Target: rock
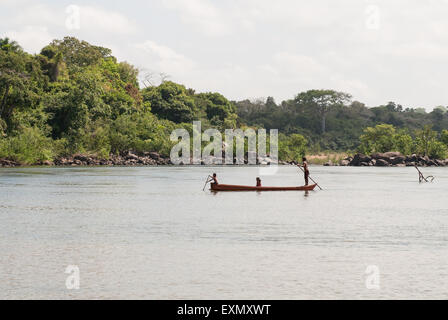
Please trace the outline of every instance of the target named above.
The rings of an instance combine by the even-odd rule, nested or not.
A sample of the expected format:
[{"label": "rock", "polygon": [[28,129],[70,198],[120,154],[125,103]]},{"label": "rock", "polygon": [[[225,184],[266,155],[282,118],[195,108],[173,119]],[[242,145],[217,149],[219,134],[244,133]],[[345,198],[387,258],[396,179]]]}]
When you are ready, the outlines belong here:
[{"label": "rock", "polygon": [[47,161],[49,160],[45,161],[44,160],[43,165],[48,166],[52,166],[55,164],[51,161]]},{"label": "rock", "polygon": [[390,159],[390,163],[394,165],[403,164],[405,164],[406,160],[406,157],[402,156],[398,156],[394,157],[391,157]]},{"label": "rock", "polygon": [[13,167],[20,166],[20,163],[10,160],[4,159],[0,159],[0,167]]},{"label": "rock", "polygon": [[384,160],[388,162],[389,164],[390,162],[390,156],[386,156],[388,155],[385,153],[374,153],[370,156],[374,159],[377,160]]},{"label": "rock", "polygon": [[388,158],[397,157],[403,157],[403,155],[399,152],[387,152],[383,154],[384,156]]},{"label": "rock", "polygon": [[158,160],[162,157],[161,156],[159,153],[155,152],[147,152],[149,153],[145,153],[145,155],[147,154],[148,156],[154,160]]},{"label": "rock", "polygon": [[127,156],[126,155],[126,160],[137,160],[138,162],[139,158],[137,155],[136,155],[130,152],[129,152]]},{"label": "rock", "polygon": [[430,157],[424,156],[426,157],[420,156],[418,156],[417,159],[416,164],[417,162],[419,166],[427,166],[430,159],[428,158]]},{"label": "rock", "polygon": [[88,162],[89,159],[88,156],[77,154],[79,155],[76,155],[72,158],[75,160],[77,160],[83,162]]},{"label": "rock", "polygon": [[324,166],[334,166],[333,162],[330,160],[328,162],[324,163]]},{"label": "rock", "polygon": [[362,161],[363,162],[367,163],[371,161],[371,159],[370,157],[363,154],[356,154],[353,158],[353,159],[350,163],[351,166],[361,166]]},{"label": "rock", "polygon": [[371,157],[374,159],[384,159],[384,154],[382,153],[377,153],[379,152],[371,154]]},{"label": "rock", "polygon": [[350,163],[350,161],[346,159],[344,159],[340,161],[339,164],[341,166],[348,166]]},{"label": "rock", "polygon": [[418,162],[418,158],[416,154],[412,154],[411,156],[407,156],[405,162],[406,160],[406,163],[410,162],[414,162],[414,164],[417,160]]},{"label": "rock", "polygon": [[[386,161],[392,164],[404,163],[406,159],[400,152],[387,152],[385,153],[373,153],[371,156],[372,158],[377,160],[381,159]],[[393,163],[393,161],[396,161],[396,163]]]},{"label": "rock", "polygon": [[376,162],[376,166],[385,167],[390,165],[389,162],[383,159],[377,159]]}]

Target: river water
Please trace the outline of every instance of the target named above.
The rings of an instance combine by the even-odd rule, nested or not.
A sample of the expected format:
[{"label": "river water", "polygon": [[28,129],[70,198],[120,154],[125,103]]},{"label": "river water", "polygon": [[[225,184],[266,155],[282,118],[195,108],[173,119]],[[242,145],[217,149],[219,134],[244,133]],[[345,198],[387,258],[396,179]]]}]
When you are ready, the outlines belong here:
[{"label": "river water", "polygon": [[[238,167],[38,168],[0,169],[0,299],[26,298],[38,299],[303,299],[448,298],[448,168],[425,168],[423,173],[437,177],[433,183],[419,184],[415,168],[311,167],[311,175],[324,187],[324,191],[263,193],[214,193],[202,190],[204,180],[208,173],[216,172],[221,183],[254,185],[259,172],[258,167]],[[303,184],[296,167],[283,166],[276,174],[262,177],[263,185],[290,186]],[[67,265],[79,269],[79,289],[68,290],[65,281],[75,273],[65,273]]]}]

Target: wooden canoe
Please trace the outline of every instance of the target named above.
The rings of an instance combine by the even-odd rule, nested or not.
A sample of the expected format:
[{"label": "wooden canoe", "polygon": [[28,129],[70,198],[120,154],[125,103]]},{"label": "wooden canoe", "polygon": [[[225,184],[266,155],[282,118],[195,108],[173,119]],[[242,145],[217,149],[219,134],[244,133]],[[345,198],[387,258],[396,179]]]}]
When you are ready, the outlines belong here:
[{"label": "wooden canoe", "polygon": [[211,186],[210,190],[213,191],[309,191],[314,190],[314,189],[317,185],[315,184],[306,186],[288,187],[275,187],[259,186],[261,187],[253,186],[232,185],[224,184],[212,184],[209,186]]}]

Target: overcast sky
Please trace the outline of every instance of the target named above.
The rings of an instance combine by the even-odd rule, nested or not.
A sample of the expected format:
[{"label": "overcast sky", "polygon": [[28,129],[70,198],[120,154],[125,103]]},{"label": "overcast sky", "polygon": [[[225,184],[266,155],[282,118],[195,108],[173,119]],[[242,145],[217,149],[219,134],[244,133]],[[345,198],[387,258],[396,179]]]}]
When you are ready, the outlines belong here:
[{"label": "overcast sky", "polygon": [[7,36],[17,41],[25,50],[36,53],[53,39],[71,35],[94,44],[111,48],[118,59],[127,61],[137,66],[142,74],[163,72],[169,75],[171,80],[182,83],[199,91],[219,91],[232,100],[273,96],[277,101],[292,98],[300,91],[325,88],[341,90],[352,94],[353,98],[372,106],[394,101],[406,107],[425,107],[429,109],[438,105],[448,105],[448,0],[317,0],[309,1],[287,0],[162,0],[140,1],[132,0],[58,1],[0,0],[0,37]]}]

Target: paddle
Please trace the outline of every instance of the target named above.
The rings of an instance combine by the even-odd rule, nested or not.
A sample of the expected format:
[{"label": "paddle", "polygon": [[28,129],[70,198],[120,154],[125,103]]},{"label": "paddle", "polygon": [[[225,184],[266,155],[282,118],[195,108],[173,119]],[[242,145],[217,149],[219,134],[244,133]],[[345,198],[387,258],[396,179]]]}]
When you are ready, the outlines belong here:
[{"label": "paddle", "polygon": [[[320,190],[324,190],[319,186],[319,184],[313,180],[311,176],[308,176],[309,179],[317,185],[320,189]],[[302,171],[303,172],[304,172],[303,168],[299,165],[299,167]]]},{"label": "paddle", "polygon": [[207,179],[211,178],[211,176],[209,174],[206,179],[206,181],[203,188],[203,191],[205,191],[205,188],[208,182],[211,182]]}]

